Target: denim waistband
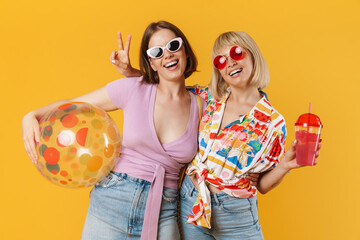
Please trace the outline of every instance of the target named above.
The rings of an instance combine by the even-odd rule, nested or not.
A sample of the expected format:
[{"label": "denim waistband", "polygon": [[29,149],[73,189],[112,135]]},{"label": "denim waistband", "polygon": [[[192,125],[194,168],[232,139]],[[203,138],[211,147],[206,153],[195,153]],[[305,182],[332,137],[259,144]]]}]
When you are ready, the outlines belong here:
[{"label": "denim waistband", "polygon": [[111,171],[111,173],[123,179],[125,179],[135,182],[142,184],[149,185],[151,185],[151,182],[139,178],[133,177],[125,173]]}]

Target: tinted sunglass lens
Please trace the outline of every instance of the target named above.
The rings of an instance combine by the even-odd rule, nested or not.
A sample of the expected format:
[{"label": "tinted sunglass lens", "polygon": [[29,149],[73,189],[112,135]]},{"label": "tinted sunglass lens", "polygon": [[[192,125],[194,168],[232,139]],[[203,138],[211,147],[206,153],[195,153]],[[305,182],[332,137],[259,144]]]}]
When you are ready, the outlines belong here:
[{"label": "tinted sunglass lens", "polygon": [[180,47],[180,41],[176,40],[172,41],[168,44],[168,50],[173,52],[178,50]]},{"label": "tinted sunglass lens", "polygon": [[235,46],[231,48],[230,53],[230,57],[235,60],[238,61],[244,58],[245,56],[245,55],[242,49],[238,46]]},{"label": "tinted sunglass lens", "polygon": [[163,54],[163,50],[160,48],[153,48],[150,52],[152,57],[155,58],[160,58]]},{"label": "tinted sunglass lens", "polygon": [[226,65],[226,58],[223,56],[220,55],[218,56],[214,59],[214,63],[213,61],[215,67],[219,69],[223,69]]}]

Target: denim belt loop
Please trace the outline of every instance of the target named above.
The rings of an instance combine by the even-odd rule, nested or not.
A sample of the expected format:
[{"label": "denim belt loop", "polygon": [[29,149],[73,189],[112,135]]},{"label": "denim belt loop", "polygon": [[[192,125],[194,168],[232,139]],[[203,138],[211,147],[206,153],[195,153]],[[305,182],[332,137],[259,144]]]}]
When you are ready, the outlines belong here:
[{"label": "denim belt loop", "polygon": [[189,196],[192,197],[195,190],[196,189],[195,186],[191,186],[189,192]]},{"label": "denim belt loop", "polygon": [[220,204],[220,200],[218,198],[217,194],[212,194],[212,196],[214,199],[215,203],[219,206]]}]

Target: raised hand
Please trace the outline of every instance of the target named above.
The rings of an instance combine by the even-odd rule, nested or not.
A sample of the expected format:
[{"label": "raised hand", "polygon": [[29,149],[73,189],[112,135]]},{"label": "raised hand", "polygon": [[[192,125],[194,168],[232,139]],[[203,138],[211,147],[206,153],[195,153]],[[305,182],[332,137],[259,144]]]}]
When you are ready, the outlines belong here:
[{"label": "raised hand", "polygon": [[141,74],[139,70],[132,68],[130,61],[129,54],[131,38],[131,34],[128,35],[125,45],[124,49],[121,32],[117,32],[118,47],[119,49],[118,51],[114,51],[111,53],[110,60],[111,62],[116,68],[119,73],[127,77],[137,76],[141,76]]}]

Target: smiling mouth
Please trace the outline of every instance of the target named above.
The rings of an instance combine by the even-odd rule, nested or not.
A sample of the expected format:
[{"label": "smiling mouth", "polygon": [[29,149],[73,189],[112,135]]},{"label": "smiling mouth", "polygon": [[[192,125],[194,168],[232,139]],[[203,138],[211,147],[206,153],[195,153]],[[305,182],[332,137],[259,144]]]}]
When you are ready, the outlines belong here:
[{"label": "smiling mouth", "polygon": [[175,60],[177,61],[173,61],[163,66],[166,68],[168,68],[176,66],[178,64],[179,60]]},{"label": "smiling mouth", "polygon": [[239,69],[237,69],[233,71],[228,75],[233,76],[241,72],[242,72],[243,69],[241,68]]}]

